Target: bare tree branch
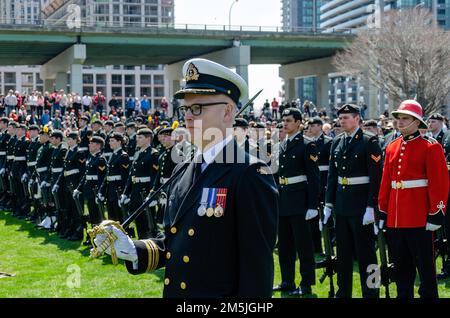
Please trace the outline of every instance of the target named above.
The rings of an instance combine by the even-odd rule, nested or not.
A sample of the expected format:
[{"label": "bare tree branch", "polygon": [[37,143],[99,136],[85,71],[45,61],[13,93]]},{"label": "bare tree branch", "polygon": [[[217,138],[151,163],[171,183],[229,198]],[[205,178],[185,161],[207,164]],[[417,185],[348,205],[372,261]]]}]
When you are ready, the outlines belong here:
[{"label": "bare tree branch", "polygon": [[360,30],[354,41],[345,49],[336,55],[334,62],[337,69],[345,75],[366,79],[376,87],[382,89],[395,104],[399,104],[402,99],[416,99],[422,106],[426,115],[440,110],[445,103],[450,92],[450,33],[433,26],[432,17],[427,9],[416,9],[393,11],[388,13],[381,29],[372,29]]}]

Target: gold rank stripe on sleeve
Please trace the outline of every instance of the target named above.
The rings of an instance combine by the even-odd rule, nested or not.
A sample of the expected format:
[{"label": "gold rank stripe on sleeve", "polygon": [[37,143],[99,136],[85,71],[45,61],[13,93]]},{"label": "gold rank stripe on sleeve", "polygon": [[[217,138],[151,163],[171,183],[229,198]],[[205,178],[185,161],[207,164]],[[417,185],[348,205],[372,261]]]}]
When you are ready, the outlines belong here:
[{"label": "gold rank stripe on sleeve", "polygon": [[121,166],[125,169],[127,169],[129,165],[128,164],[124,164]]},{"label": "gold rank stripe on sleeve", "polygon": [[153,165],[153,167],[155,170],[159,170],[159,166],[155,165]]},{"label": "gold rank stripe on sleeve", "polygon": [[380,161],[382,156],[380,155],[376,156],[372,154],[371,157],[377,164],[379,161]]},{"label": "gold rank stripe on sleeve", "polygon": [[159,260],[159,252],[158,248],[155,243],[151,240],[143,240],[143,241],[147,248],[148,256],[148,265],[146,271],[149,272],[155,270],[158,264]]},{"label": "gold rank stripe on sleeve", "polygon": [[104,171],[106,168],[106,166],[99,166],[100,171]]}]

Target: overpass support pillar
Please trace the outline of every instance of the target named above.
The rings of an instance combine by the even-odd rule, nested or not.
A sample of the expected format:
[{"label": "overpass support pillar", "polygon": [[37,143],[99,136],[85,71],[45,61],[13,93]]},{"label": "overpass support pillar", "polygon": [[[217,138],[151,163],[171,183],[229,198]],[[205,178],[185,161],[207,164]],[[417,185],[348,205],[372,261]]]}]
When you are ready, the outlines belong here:
[{"label": "overpass support pillar", "polygon": [[70,75],[71,85],[71,90],[72,92],[76,92],[80,94],[80,96],[83,96],[83,90],[82,69],[82,64],[72,64],[71,67]]},{"label": "overpass support pillar", "polygon": [[182,74],[180,63],[170,65],[166,65],[164,69],[165,73],[165,95],[169,103],[169,107],[168,110],[169,116],[173,116],[173,107],[172,102],[174,93],[180,89],[180,85]]},{"label": "overpass support pillar", "polygon": [[296,99],[295,82],[295,79],[293,78],[285,78],[284,81],[284,96],[285,102],[290,102],[295,99]]},{"label": "overpass support pillar", "polygon": [[82,44],[75,44],[41,66],[40,74],[46,88],[51,90],[51,82],[55,79],[55,88],[67,90],[68,78],[67,72],[70,72],[71,86],[71,91],[82,94],[82,66],[86,59],[86,45]]},{"label": "overpass support pillar", "polygon": [[328,93],[329,87],[328,74],[322,74],[316,76],[317,82],[317,88],[316,95],[317,105],[318,109],[322,108],[328,109],[329,99]]},{"label": "overpass support pillar", "polygon": [[66,72],[58,72],[56,75],[55,89],[57,90],[64,89],[65,91],[67,90],[68,80],[68,76]]},{"label": "overpass support pillar", "polygon": [[43,80],[44,84],[44,91],[49,91],[47,92],[52,93],[54,89],[54,80],[52,79],[45,79]]}]

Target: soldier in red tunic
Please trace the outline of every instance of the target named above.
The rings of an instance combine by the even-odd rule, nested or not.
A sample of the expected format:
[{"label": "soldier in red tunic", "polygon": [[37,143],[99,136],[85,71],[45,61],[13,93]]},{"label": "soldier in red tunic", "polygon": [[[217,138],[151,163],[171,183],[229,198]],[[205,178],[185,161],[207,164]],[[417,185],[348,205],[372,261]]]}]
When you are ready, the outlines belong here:
[{"label": "soldier in red tunic", "polygon": [[422,106],[414,100],[405,100],[392,115],[398,120],[398,126],[401,136],[391,142],[387,148],[381,185],[379,192],[380,228],[386,223],[388,228],[392,253],[391,257],[394,263],[398,298],[412,298],[414,294],[414,284],[417,268],[420,279],[419,295],[423,298],[437,298],[438,294],[434,259],[433,240],[434,232],[441,227],[444,221],[444,216],[449,188],[449,183],[445,158],[442,147],[437,141],[429,137],[421,136],[418,129],[428,128],[422,117]]}]

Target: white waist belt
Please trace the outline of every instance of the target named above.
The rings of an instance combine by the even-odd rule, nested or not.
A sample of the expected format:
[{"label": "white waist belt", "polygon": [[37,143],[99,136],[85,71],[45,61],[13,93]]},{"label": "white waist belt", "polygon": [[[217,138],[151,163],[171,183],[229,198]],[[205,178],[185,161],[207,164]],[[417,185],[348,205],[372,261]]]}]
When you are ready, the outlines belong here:
[{"label": "white waist belt", "polygon": [[107,152],[109,153],[104,153],[104,156],[108,157],[112,155],[112,152]]},{"label": "white waist belt", "polygon": [[87,151],[88,149],[88,147],[80,147],[79,146],[78,151]]},{"label": "white waist belt", "polygon": [[410,180],[396,181],[392,181],[391,183],[391,187],[394,189],[406,189],[410,188],[427,187],[428,185],[428,180],[426,179],[418,179],[416,180]]},{"label": "white waist belt", "polygon": [[26,157],[24,156],[14,156],[13,159],[14,157],[14,161],[26,161]]},{"label": "white waist belt", "polygon": [[371,181],[370,180],[368,176],[363,176],[361,177],[338,177],[338,183],[342,185],[356,185],[367,184]]},{"label": "white waist belt", "polygon": [[0,154],[0,156],[5,156],[6,155],[6,151],[1,151]]},{"label": "white waist belt", "polygon": [[77,173],[79,173],[79,169],[74,169],[66,171],[65,170],[64,175],[65,177],[76,174]]},{"label": "white waist belt", "polygon": [[48,167],[39,167],[41,168],[36,168],[36,171],[40,173],[48,170]]},{"label": "white waist belt", "polygon": [[298,183],[307,181],[307,179],[306,175],[299,175],[301,176],[287,177],[289,178],[284,177],[280,177],[279,179],[279,183],[282,185],[286,185]]},{"label": "white waist belt", "polygon": [[118,181],[122,180],[121,175],[116,175],[112,176],[107,176],[107,181]]},{"label": "white waist belt", "polygon": [[86,180],[98,180],[98,176],[96,175],[86,175]]},{"label": "white waist belt", "polygon": [[327,165],[320,165],[319,168],[320,171],[328,171],[329,170],[329,166]]},{"label": "white waist belt", "polygon": [[58,173],[63,171],[63,168],[52,168],[51,171],[53,173]]},{"label": "white waist belt", "polygon": [[170,178],[165,178],[161,177],[160,180],[161,184],[165,184],[169,179]]},{"label": "white waist belt", "polygon": [[28,162],[27,165],[28,167],[32,167],[36,165],[38,163],[35,161],[31,162]]},{"label": "white waist belt", "polygon": [[135,183],[139,183],[150,182],[151,180],[151,178],[149,177],[134,177],[133,175],[132,180],[132,182]]},{"label": "white waist belt", "polygon": [[7,155],[7,160],[14,160],[14,156],[13,155],[9,155],[8,157]]}]

